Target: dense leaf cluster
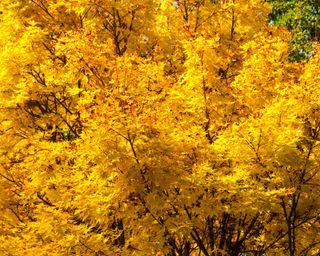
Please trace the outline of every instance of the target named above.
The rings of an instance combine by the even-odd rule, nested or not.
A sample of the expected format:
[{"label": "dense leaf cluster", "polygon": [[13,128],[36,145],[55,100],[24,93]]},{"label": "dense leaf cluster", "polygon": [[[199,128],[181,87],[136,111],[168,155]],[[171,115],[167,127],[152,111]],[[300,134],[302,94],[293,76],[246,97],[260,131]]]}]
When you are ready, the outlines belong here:
[{"label": "dense leaf cluster", "polygon": [[[291,35],[285,27],[272,25],[267,20],[272,7],[263,0],[230,0],[216,1],[194,0],[71,0],[1,0],[0,24],[0,256],[63,256],[67,255],[96,256],[130,255],[185,256],[203,255],[208,256],[316,256],[320,254],[320,184],[320,70],[320,57],[316,43],[308,62],[293,62],[296,39],[288,45]],[[286,25],[292,31],[305,31],[302,42],[313,41],[319,32],[311,29],[315,15],[315,2],[305,2],[300,11],[294,1],[274,1],[273,22]],[[301,16],[293,19],[291,9]],[[309,54],[307,48],[298,54]]]}]

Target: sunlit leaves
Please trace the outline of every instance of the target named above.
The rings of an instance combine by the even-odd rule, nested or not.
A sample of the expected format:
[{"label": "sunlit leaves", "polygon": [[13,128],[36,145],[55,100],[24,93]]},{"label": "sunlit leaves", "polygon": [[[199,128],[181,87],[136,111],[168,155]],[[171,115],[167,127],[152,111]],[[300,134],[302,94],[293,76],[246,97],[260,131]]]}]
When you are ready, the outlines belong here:
[{"label": "sunlit leaves", "polygon": [[[266,21],[269,6],[259,1],[125,1],[19,1],[13,6],[10,0],[2,2],[5,12],[1,19],[0,79],[1,83],[0,148],[0,174],[1,250],[9,255],[134,255],[157,254],[209,255],[220,252],[224,255],[239,255],[250,251],[258,255],[270,253],[279,255],[288,248],[292,226],[296,225],[296,251],[308,250],[313,254],[317,253],[316,240],[318,210],[317,195],[319,143],[318,60],[317,54],[307,63],[290,63],[286,62],[288,33],[282,28],[269,27]],[[288,218],[290,209],[297,219]]]}]

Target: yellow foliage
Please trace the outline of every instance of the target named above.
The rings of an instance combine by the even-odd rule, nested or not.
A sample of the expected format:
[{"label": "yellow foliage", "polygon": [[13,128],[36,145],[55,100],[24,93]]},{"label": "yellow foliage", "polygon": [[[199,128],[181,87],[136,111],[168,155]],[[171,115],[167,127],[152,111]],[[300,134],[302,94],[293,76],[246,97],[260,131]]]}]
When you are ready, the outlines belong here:
[{"label": "yellow foliage", "polygon": [[1,40],[0,46],[0,255],[230,255],[319,255],[319,143],[320,139],[319,64],[320,57],[317,53],[306,63],[287,62],[287,42],[290,34],[284,29],[267,25],[267,15],[271,7],[263,1],[251,0],[204,1],[200,0],[154,1],[145,0],[135,1],[113,0],[101,1],[1,0],[0,7]]}]

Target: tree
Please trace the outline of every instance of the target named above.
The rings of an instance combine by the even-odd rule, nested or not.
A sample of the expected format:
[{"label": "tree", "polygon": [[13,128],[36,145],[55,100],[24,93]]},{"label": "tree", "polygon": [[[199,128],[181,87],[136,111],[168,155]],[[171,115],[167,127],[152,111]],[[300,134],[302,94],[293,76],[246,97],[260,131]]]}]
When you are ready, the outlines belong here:
[{"label": "tree", "polygon": [[260,1],[124,1],[120,0],[100,1],[79,0],[67,2],[46,0],[18,1],[2,0],[0,56],[1,64],[0,81],[1,91],[0,139],[1,143],[0,195],[1,223],[0,234],[2,255],[233,255],[319,255],[318,153],[318,54],[307,63],[287,62],[289,33],[283,28],[269,25],[267,21],[270,6]]},{"label": "tree", "polygon": [[319,40],[320,25],[319,21],[320,7],[320,3],[318,0],[304,1],[294,0],[290,1],[286,1],[270,0],[272,4],[272,11],[269,16],[270,18],[270,22],[277,25],[282,25],[287,27],[292,33],[292,37],[290,42],[291,48],[291,52],[289,56],[289,60],[301,60],[305,59],[309,57],[313,54],[313,43],[314,41],[318,42]]}]

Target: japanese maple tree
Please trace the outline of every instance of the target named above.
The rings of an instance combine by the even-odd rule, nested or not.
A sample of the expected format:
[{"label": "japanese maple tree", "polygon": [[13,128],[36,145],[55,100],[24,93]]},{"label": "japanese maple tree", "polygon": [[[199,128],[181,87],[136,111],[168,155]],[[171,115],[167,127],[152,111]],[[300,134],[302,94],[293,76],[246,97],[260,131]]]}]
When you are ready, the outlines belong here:
[{"label": "japanese maple tree", "polygon": [[227,0],[223,1],[188,0],[167,1],[81,0],[68,1],[54,0],[1,0],[0,83],[0,189],[0,255],[212,255],[216,256],[261,255],[316,255],[320,254],[319,197],[320,120],[319,83],[319,56],[316,52],[308,62],[288,62],[290,33],[283,28],[269,25],[267,16],[272,7],[264,1]]}]

